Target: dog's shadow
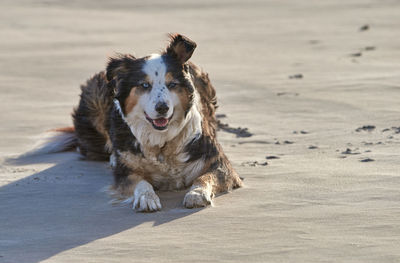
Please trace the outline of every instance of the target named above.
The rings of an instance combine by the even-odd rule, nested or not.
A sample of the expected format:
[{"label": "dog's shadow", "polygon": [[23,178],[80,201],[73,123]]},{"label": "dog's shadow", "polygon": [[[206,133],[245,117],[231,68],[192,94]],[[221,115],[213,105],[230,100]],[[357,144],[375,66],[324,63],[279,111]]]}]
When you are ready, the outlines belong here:
[{"label": "dog's shadow", "polygon": [[77,153],[62,153],[60,154],[26,157],[7,161],[5,165],[1,166],[2,172],[11,173],[21,171],[30,164],[49,163],[55,164],[51,167],[0,187],[0,262],[38,262],[51,257],[59,253],[120,232],[133,228],[145,222],[153,222],[153,227],[184,217],[199,211],[199,209],[185,209],[181,204],[186,191],[174,192],[158,192],[163,206],[162,211],[154,213],[136,213],[128,205],[122,206],[114,206],[109,203],[110,198],[104,189],[112,183],[111,171],[105,163],[82,161]]}]

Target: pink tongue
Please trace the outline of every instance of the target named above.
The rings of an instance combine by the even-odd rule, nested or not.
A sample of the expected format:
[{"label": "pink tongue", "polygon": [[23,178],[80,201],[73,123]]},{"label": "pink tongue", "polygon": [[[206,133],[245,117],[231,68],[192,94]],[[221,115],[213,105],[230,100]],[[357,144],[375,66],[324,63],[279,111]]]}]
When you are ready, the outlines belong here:
[{"label": "pink tongue", "polygon": [[168,123],[168,119],[164,118],[160,118],[158,119],[154,119],[153,121],[156,126],[163,127],[167,125]]}]

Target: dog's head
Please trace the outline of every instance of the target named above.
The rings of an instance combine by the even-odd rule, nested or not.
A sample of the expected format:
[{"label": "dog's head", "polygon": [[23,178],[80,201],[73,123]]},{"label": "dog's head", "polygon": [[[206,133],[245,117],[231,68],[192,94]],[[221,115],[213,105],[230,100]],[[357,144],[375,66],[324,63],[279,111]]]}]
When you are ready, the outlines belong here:
[{"label": "dog's head", "polygon": [[186,62],[190,59],[196,47],[196,43],[180,34],[170,35],[170,42],[166,50],[159,55],[152,55],[141,58],[136,58],[129,55],[125,55],[110,59],[107,68],[107,77],[108,81],[112,82],[115,89],[115,97],[119,102],[122,112],[129,123],[137,129],[142,129],[137,133],[144,132],[158,134],[162,133],[168,137],[175,135],[182,127],[189,112],[193,106],[195,91],[189,72],[189,67]]}]

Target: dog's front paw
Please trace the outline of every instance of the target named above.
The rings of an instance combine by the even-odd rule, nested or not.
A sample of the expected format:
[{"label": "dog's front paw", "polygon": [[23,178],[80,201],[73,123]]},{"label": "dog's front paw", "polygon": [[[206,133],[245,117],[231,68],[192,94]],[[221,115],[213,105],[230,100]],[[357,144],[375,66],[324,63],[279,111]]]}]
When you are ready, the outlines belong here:
[{"label": "dog's front paw", "polygon": [[211,194],[207,191],[201,187],[197,187],[192,189],[186,194],[184,198],[183,205],[187,208],[189,208],[204,207],[208,205],[212,205],[212,201]]},{"label": "dog's front paw", "polygon": [[160,210],[162,208],[159,197],[153,192],[147,192],[138,197],[135,196],[134,202],[133,205],[133,209],[135,209],[140,212],[154,212]]},{"label": "dog's front paw", "polygon": [[154,212],[160,210],[161,210],[162,206],[159,198],[154,191],[152,186],[147,182],[143,180],[138,183],[135,189],[134,194],[134,198],[133,209],[136,209],[136,211],[143,212]]}]

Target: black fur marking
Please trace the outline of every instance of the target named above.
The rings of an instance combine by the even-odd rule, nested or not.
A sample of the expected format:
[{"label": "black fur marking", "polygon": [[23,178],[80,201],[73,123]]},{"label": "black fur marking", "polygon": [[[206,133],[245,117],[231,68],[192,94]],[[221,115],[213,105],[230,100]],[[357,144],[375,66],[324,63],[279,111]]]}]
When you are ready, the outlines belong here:
[{"label": "black fur marking", "polygon": [[129,187],[130,183],[131,184],[130,180],[127,179],[129,175],[133,173],[133,170],[127,167],[118,161],[118,154],[117,157],[117,162],[115,167],[114,168],[114,180],[115,186],[123,185],[125,187]]},{"label": "black fur marking", "polygon": [[185,152],[187,152],[190,156],[190,158],[185,162],[190,162],[195,161],[201,158],[205,158],[205,160],[209,159],[216,156],[218,154],[218,150],[217,148],[209,136],[207,136],[201,135],[201,137],[197,139],[196,138],[191,141],[185,148]]},{"label": "black fur marking", "polygon": [[182,65],[174,60],[173,58],[168,55],[163,55],[163,60],[167,68],[167,72],[170,72],[174,78],[178,80],[181,85],[188,89],[189,93],[193,93],[194,91],[194,87],[190,81],[188,79],[187,72],[185,72],[185,65],[188,67],[186,64]]},{"label": "black fur marking", "polygon": [[210,171],[214,171],[215,170],[219,167],[221,166],[221,161],[218,159],[212,163],[209,168]]},{"label": "black fur marking", "polygon": [[112,80],[115,77],[124,72],[124,70],[131,66],[132,63],[136,61],[135,57],[131,55],[125,55],[119,54],[114,58],[110,58],[110,59],[107,66],[106,73],[107,71],[106,76],[108,81]]},{"label": "black fur marking", "polygon": [[130,92],[133,87],[137,87],[139,90],[139,92],[149,92],[152,88],[145,88],[141,85],[146,76],[142,70],[143,66],[146,61],[146,58],[137,59],[129,55],[120,55],[119,57],[110,59],[107,68],[107,79],[110,80],[109,84],[112,88],[114,90],[115,96],[119,101],[121,106],[122,111],[126,114],[125,109],[125,101],[130,94]]},{"label": "black fur marking", "polygon": [[184,64],[184,69],[185,73],[189,73],[189,65],[188,64]]},{"label": "black fur marking", "polygon": [[192,52],[195,48],[196,46],[194,45],[190,42],[186,40],[183,41],[183,42],[187,53]]},{"label": "black fur marking", "polygon": [[90,119],[89,119],[82,113],[86,110],[82,109],[86,106],[78,107],[78,111],[73,114],[74,123],[76,132],[78,136],[78,145],[81,154],[91,160],[103,161],[108,160],[109,154],[105,152],[105,146],[106,140],[103,135],[100,134],[92,124]]},{"label": "black fur marking", "polygon": [[114,106],[111,112],[110,135],[112,142],[114,148],[123,151],[128,151],[134,154],[142,154],[140,149],[140,145],[135,137],[132,133],[127,123],[123,119],[119,111]]}]

